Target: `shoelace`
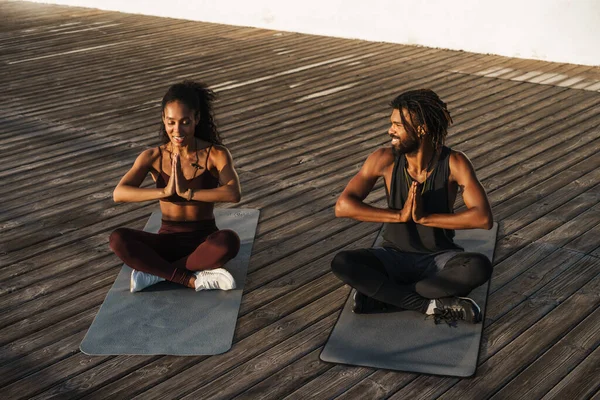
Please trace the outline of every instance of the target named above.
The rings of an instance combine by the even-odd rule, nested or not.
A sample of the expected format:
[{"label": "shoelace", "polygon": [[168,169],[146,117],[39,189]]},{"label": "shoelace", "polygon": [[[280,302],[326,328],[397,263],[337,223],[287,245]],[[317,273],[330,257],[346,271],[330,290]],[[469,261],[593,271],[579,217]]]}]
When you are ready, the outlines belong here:
[{"label": "shoelace", "polygon": [[215,289],[218,285],[215,279],[217,277],[213,276],[216,275],[210,271],[203,271],[198,275],[202,277],[202,281],[211,289]]},{"label": "shoelace", "polygon": [[451,326],[456,326],[457,320],[465,320],[466,316],[464,310],[461,308],[448,308],[441,311],[438,309],[436,309],[436,313],[434,315],[434,323],[437,324],[444,322]]}]

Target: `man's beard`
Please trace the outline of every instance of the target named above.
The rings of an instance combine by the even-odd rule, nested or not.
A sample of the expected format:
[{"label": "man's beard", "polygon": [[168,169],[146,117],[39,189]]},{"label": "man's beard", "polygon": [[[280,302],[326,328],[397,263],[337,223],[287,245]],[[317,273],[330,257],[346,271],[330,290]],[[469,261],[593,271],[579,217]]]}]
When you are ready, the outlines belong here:
[{"label": "man's beard", "polygon": [[400,140],[400,144],[396,146],[392,145],[392,149],[395,156],[402,154],[412,153],[418,151],[420,143],[419,140],[413,137],[409,137],[408,139],[404,141]]}]

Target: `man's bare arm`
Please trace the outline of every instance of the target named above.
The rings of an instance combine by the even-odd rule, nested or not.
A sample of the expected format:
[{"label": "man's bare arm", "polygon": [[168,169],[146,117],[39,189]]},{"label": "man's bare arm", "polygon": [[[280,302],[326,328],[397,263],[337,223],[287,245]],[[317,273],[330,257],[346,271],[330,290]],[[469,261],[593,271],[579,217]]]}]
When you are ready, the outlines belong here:
[{"label": "man's bare arm", "polygon": [[467,209],[458,213],[450,214],[436,214],[422,215],[421,211],[419,191],[418,190],[414,200],[413,211],[413,218],[415,222],[427,226],[448,229],[469,229],[474,228],[487,229],[491,229],[493,222],[493,218],[490,205],[487,196],[483,187],[477,178],[472,164],[468,158],[461,152],[453,152],[450,156],[450,168],[451,180],[455,180],[463,190],[462,194],[465,205]]},{"label": "man's bare arm", "polygon": [[[340,196],[335,207],[335,213],[337,217],[344,217],[369,222],[383,222],[396,223],[408,221],[411,217],[411,212],[410,207],[405,206],[403,210],[396,210],[380,208],[364,203],[364,199],[368,196],[377,181],[383,174],[383,173],[388,156],[385,149],[380,149],[371,154],[367,159],[359,171],[350,181]],[[412,205],[412,201],[406,203]]]}]

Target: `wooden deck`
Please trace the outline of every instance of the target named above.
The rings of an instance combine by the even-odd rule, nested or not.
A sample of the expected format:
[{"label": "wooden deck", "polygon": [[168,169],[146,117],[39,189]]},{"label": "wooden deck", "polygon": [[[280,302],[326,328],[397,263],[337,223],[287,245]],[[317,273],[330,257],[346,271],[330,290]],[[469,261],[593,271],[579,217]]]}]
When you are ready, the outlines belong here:
[{"label": "wooden deck", "polygon": [[[0,1],[0,102],[0,180],[2,184],[0,219],[0,392],[3,399],[45,398],[146,399],[184,398],[347,399],[600,399],[600,92],[600,70],[596,68],[408,46],[341,39],[57,6]],[[332,206],[344,186],[370,152],[387,143],[388,102],[403,89],[431,87],[448,102],[455,121],[448,144],[469,154],[489,195],[500,227],[478,370],[474,379],[460,379],[327,364],[317,358],[350,290],[329,273],[329,262],[340,249],[370,246],[380,225],[334,218]],[[210,357],[137,356],[97,357],[84,355],[77,349],[122,264],[107,248],[108,234],[118,226],[142,228],[155,204],[113,204],[111,194],[116,182],[143,149],[158,144],[159,101],[169,85],[187,78],[207,81],[219,94],[217,113],[224,141],[233,154],[243,183],[243,206],[262,210],[233,347],[227,354]],[[381,184],[369,200],[383,206],[385,197]]]}]

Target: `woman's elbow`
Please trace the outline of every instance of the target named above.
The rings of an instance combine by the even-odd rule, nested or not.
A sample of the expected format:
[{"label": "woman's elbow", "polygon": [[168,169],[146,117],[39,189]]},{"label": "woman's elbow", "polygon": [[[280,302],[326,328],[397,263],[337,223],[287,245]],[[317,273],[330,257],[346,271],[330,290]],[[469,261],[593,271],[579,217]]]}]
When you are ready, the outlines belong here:
[{"label": "woman's elbow", "polygon": [[123,199],[120,192],[118,189],[118,188],[113,191],[113,200],[116,204],[117,203],[123,202]]},{"label": "woman's elbow", "polygon": [[346,199],[342,198],[339,198],[336,203],[335,206],[335,216],[339,218],[341,217],[342,218],[347,216],[347,203]]},{"label": "woman's elbow", "polygon": [[481,228],[487,230],[488,230],[492,229],[493,225],[493,219],[492,215],[488,214],[482,218]]}]

